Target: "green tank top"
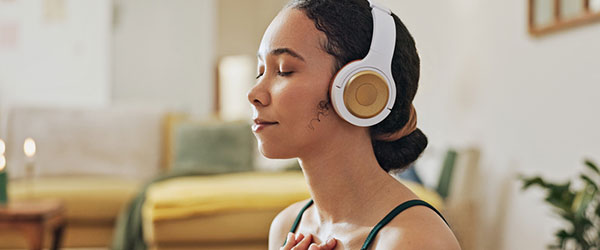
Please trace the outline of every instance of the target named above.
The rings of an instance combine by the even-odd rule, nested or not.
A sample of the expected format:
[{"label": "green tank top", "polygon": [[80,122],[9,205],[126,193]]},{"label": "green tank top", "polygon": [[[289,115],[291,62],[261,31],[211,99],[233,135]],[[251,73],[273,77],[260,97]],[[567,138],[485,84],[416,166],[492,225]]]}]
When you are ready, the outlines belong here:
[{"label": "green tank top", "polygon": [[[376,236],[378,232],[396,216],[400,213],[408,208],[415,206],[425,206],[431,209],[439,215],[444,221],[448,225],[447,221],[445,219],[441,214],[441,213],[428,203],[422,200],[409,200],[399,205],[395,208],[382,219],[370,232],[360,250],[366,250]],[[290,232],[295,233],[300,221],[303,214],[306,210],[309,207],[315,202],[311,199],[300,211],[295,220],[290,231]],[[286,240],[283,245],[287,242],[287,238]]]}]

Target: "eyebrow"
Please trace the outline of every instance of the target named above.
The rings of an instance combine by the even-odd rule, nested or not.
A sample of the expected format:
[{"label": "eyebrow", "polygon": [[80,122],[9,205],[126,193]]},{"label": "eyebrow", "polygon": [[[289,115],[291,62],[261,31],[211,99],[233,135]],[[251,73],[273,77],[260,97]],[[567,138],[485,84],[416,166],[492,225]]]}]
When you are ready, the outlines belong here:
[{"label": "eyebrow", "polygon": [[[277,48],[272,50],[267,54],[278,56],[276,55],[286,54],[299,59],[304,62],[305,61],[303,57],[291,49],[289,48]],[[261,55],[257,53],[257,57],[262,60],[262,59]]]}]

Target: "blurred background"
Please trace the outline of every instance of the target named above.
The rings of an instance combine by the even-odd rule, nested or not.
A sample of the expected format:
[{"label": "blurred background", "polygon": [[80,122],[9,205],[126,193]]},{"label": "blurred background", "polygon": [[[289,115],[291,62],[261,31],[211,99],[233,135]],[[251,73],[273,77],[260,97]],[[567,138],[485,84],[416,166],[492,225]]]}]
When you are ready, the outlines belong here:
[{"label": "blurred background", "polygon": [[[248,128],[251,112],[245,94],[254,83],[257,49],[264,30],[287,0],[0,0],[0,136],[6,143],[6,169],[8,176],[8,202],[25,197],[66,199],[68,222],[66,244],[73,247],[108,247],[117,213],[141,189],[141,183],[174,168],[189,170],[210,161],[210,173],[253,171],[275,173],[294,164],[294,160],[272,161],[259,156]],[[541,189],[521,190],[523,183],[518,177],[539,175],[552,182],[566,182],[589,170],[583,164],[585,159],[600,161],[600,72],[600,21],[600,0],[477,1],[473,0],[435,1],[379,0],[400,17],[415,38],[421,59],[421,81],[414,103],[419,115],[419,126],[429,138],[429,146],[415,165],[418,182],[425,188],[437,191],[457,229],[464,249],[544,249],[555,241],[555,232],[568,226],[544,199],[546,193]],[[107,191],[123,194],[108,215],[96,215],[106,219],[102,233],[90,222],[81,222],[83,233],[104,235],[100,242],[69,232],[69,226],[84,220],[95,221],[94,207],[68,208],[82,202],[81,195],[59,193],[66,189],[99,194],[92,202],[106,202]],[[218,241],[236,241],[216,235],[208,237],[205,248],[191,244],[192,240],[173,233],[174,224],[165,224],[162,230],[158,224],[144,235],[146,242],[160,247],[184,240],[194,249],[233,249],[237,247],[216,245]],[[54,179],[67,176],[100,176],[136,180],[136,186],[101,180],[93,191],[84,190],[96,184],[86,179],[70,184]],[[28,157],[23,154],[23,141],[32,137],[37,144],[36,156]],[[0,237],[0,247],[20,247],[28,242]],[[171,217],[154,212],[149,227]],[[265,236],[243,236],[237,238],[264,242]],[[293,201],[283,200],[271,209],[276,211]],[[236,158],[224,163],[210,157]],[[208,148],[216,152],[198,155],[199,150]],[[307,193],[292,190],[300,200]],[[231,165],[230,172],[214,166]],[[23,183],[29,177],[34,186]],[[116,187],[111,191],[103,190],[108,186]],[[200,228],[186,223],[187,228]],[[157,191],[156,197],[167,195]],[[27,171],[27,164],[36,166]]]}]

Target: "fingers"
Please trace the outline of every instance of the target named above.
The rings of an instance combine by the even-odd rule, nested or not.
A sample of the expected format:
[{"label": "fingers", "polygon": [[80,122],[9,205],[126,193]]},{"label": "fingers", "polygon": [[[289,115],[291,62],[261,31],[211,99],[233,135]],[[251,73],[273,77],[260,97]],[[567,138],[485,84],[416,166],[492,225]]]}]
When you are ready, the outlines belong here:
[{"label": "fingers", "polygon": [[308,250],[330,250],[334,249],[337,243],[337,241],[333,238],[325,242],[321,243],[323,244],[317,245],[316,243],[312,243],[309,247]]},{"label": "fingers", "polygon": [[322,248],[324,250],[329,250],[334,249],[337,243],[337,240],[334,238],[329,239],[327,242],[325,242]]},{"label": "fingers", "polygon": [[312,240],[312,235],[310,234],[306,236],[298,242],[297,243],[291,250],[303,250],[308,249],[309,246]]},{"label": "fingers", "polygon": [[[295,233],[289,232],[287,236],[285,244],[279,249],[282,250],[289,250],[294,246],[296,245],[296,237],[298,237],[293,234]],[[301,234],[297,235],[300,236]]]},{"label": "fingers", "polygon": [[282,250],[330,250],[334,249],[338,241],[334,238],[320,244],[312,243],[312,235],[310,234],[306,235],[306,236],[300,233],[296,234],[290,232],[287,236],[286,242],[284,246],[279,249]]},{"label": "fingers", "polygon": [[301,233],[300,232],[297,236],[296,234],[295,242],[297,243],[302,240],[305,236]]}]

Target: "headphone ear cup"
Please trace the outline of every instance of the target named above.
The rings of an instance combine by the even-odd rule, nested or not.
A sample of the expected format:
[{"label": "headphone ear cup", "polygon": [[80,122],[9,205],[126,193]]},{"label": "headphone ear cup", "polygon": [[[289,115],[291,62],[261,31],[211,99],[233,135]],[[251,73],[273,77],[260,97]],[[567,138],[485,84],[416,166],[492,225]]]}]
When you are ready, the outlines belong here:
[{"label": "headphone ear cup", "polygon": [[330,87],[330,97],[332,105],[335,111],[341,118],[350,123],[357,126],[366,127],[376,124],[385,119],[389,113],[395,97],[395,86],[390,86],[383,73],[369,65],[365,60],[356,60],[347,64],[338,71],[332,79]]},{"label": "headphone ear cup", "polygon": [[351,114],[362,119],[368,119],[376,116],[387,106],[389,95],[389,89],[388,84],[384,77],[375,71],[367,70],[356,72],[345,85],[343,96],[344,105]]},{"label": "headphone ear cup", "polygon": [[330,87],[330,94],[332,105],[339,116],[346,121],[354,125],[362,127],[372,126],[384,120],[390,113],[394,105],[396,96],[396,88],[391,69],[396,42],[396,26],[392,13],[388,8],[375,4],[369,0],[369,3],[373,17],[373,33],[369,50],[364,58],[350,62],[341,68],[332,79]]}]

